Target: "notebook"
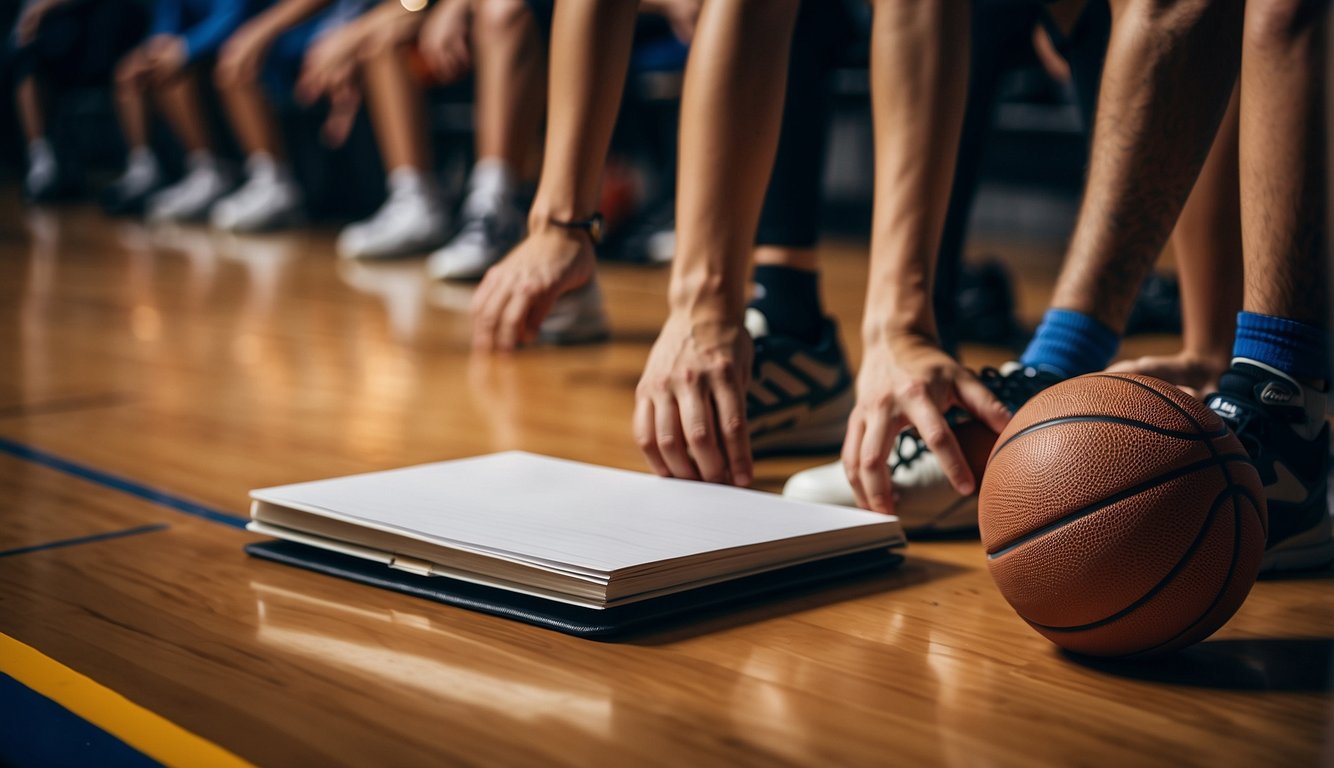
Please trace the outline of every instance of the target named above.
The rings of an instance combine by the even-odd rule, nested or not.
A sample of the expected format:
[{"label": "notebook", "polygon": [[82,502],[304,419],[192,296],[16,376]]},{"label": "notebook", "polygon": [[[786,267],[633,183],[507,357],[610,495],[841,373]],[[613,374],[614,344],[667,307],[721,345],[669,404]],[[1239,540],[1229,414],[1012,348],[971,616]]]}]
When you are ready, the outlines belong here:
[{"label": "notebook", "polygon": [[502,453],[252,491],[250,530],[284,540],[283,544],[251,545],[252,555],[546,625],[557,615],[564,631],[602,631],[626,621],[640,622],[669,606],[673,613],[736,596],[892,565],[898,558],[889,551],[904,545],[902,529],[895,517],[848,508],[799,502],[758,491],[679,480],[519,452]]}]

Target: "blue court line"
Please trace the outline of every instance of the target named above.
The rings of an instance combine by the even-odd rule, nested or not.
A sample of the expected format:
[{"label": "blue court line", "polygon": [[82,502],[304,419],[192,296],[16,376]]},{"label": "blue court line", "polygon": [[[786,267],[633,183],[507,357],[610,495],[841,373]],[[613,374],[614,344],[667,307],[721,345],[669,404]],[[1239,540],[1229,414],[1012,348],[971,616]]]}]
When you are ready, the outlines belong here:
[{"label": "blue court line", "polygon": [[117,490],[189,515],[237,528],[244,528],[248,519],[227,513],[113,474],[70,461],[49,453],[0,437],[0,453],[5,453]]},{"label": "blue court line", "polygon": [[154,532],[167,529],[168,525],[164,523],[155,523],[132,528],[67,539],[52,541],[40,544],[4,550],[0,550],[0,558],[51,549],[73,546]]},{"label": "blue court line", "polygon": [[108,768],[154,768],[160,764],[111,734],[9,676],[0,673],[0,707],[9,714],[0,719],[0,764],[17,766],[62,765],[96,765]]}]

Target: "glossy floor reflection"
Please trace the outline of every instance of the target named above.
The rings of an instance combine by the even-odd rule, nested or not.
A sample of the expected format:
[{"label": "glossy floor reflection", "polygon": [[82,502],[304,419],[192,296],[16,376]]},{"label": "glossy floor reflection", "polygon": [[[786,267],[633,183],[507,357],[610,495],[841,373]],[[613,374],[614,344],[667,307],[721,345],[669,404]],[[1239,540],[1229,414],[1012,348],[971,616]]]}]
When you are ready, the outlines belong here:
[{"label": "glossy floor reflection", "polygon": [[[1334,578],[1262,580],[1236,618],[1208,643],[1157,667],[1091,664],[1065,656],[1022,623],[996,593],[973,537],[913,543],[902,570],[886,578],[752,605],[622,643],[591,642],[247,558],[241,548],[257,537],[9,453],[0,457],[0,549],[27,553],[0,558],[0,630],[228,750],[263,765],[575,764],[1314,765],[1334,755],[1334,707],[1329,686]],[[0,299],[6,307],[0,368],[0,437],[231,515],[245,515],[248,489],[517,448],[630,469],[643,469],[628,426],[636,380],[664,312],[665,269],[606,264],[602,278],[615,331],[610,344],[491,357],[469,354],[467,310],[473,286],[430,283],[418,258],[371,264],[337,261],[328,230],[233,238],[195,227],[153,228],[106,220],[93,209],[22,210],[9,192],[0,198]],[[825,247],[823,289],[855,362],[866,266],[863,246]],[[1051,289],[1054,254],[988,247],[1024,270],[1018,291],[1025,320],[1035,319]],[[763,487],[775,490],[790,473],[831,457],[767,459],[756,468]],[[143,527],[154,532],[28,552],[42,543]],[[1128,342],[1126,355],[1170,348],[1175,339]],[[970,362],[995,364],[1008,353],[970,347]]]}]

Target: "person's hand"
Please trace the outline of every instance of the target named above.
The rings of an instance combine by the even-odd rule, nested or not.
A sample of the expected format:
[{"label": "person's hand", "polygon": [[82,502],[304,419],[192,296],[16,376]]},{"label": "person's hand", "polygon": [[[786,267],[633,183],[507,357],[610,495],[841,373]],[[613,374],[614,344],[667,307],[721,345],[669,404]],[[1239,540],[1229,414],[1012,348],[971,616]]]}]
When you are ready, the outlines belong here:
[{"label": "person's hand", "polygon": [[252,22],[243,26],[228,39],[221,49],[214,73],[215,80],[220,87],[232,87],[257,82],[266,55],[275,38],[273,32],[267,25],[257,22]]},{"label": "person's hand", "polygon": [[414,41],[422,27],[426,14],[420,11],[414,12],[401,11],[396,13],[388,13],[373,18],[365,30],[365,34],[358,52],[363,60],[382,55]]},{"label": "person's hand", "polygon": [[150,78],[159,83],[163,83],[178,75],[184,67],[188,58],[186,44],[184,38],[178,35],[158,35],[145,42],[144,53],[145,62]]},{"label": "person's hand", "polygon": [[1108,372],[1133,373],[1151,376],[1165,380],[1198,399],[1217,388],[1219,378],[1229,365],[1228,357],[1210,357],[1183,350],[1174,355],[1148,356],[1121,361],[1108,368]]},{"label": "person's hand", "polygon": [[646,0],[641,6],[645,11],[659,15],[665,18],[677,38],[683,43],[689,44],[693,37],[697,20],[703,0]]},{"label": "person's hand", "polygon": [[468,42],[469,22],[469,10],[467,2],[441,2],[433,9],[421,28],[418,40],[419,50],[430,72],[441,83],[453,82],[467,72],[471,65],[471,55]]},{"label": "person's hand", "polygon": [[932,339],[910,334],[869,342],[857,381],[857,402],[851,416],[841,458],[858,505],[874,511],[893,514],[894,502],[887,460],[899,434],[904,428],[913,427],[937,458],[946,477],[961,495],[970,495],[977,485],[959,444],[943,415],[949,408],[961,405],[997,433],[1009,422],[1010,413],[972,373],[940,349]]},{"label": "person's hand", "polygon": [[685,312],[671,313],[652,349],[636,391],[636,405],[633,422],[635,438],[653,471],[658,475],[748,486],[754,474],[746,414],[746,395],[754,352],[752,340],[740,324],[709,319],[695,321]]},{"label": "person's hand", "polygon": [[321,37],[307,52],[303,59],[301,69],[294,92],[298,101],[306,106],[312,105],[321,98],[336,91],[350,87],[354,80],[357,62],[356,51],[362,37],[358,24],[352,23],[339,28]]},{"label": "person's hand", "polygon": [[596,265],[592,243],[587,232],[548,225],[530,228],[530,234],[501,261],[488,270],[473,299],[473,348],[480,350],[510,351],[536,339],[542,323],[559,296],[583,286],[593,277]]}]

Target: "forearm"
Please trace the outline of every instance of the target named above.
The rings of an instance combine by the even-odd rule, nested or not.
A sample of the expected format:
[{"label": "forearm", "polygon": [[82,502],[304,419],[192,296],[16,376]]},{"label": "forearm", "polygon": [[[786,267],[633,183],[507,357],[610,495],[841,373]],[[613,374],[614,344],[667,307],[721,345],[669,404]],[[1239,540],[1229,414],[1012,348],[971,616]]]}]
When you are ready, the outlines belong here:
[{"label": "forearm", "polygon": [[933,272],[945,216],[963,116],[968,79],[969,7],[964,0],[921,2],[914,0],[883,0],[875,5],[872,32],[871,84],[875,142],[875,204],[872,229],[871,260],[863,334],[868,344],[889,335],[908,333],[934,338],[937,333],[931,304]]},{"label": "forearm", "polygon": [[331,4],[332,0],[286,0],[275,4],[252,20],[251,24],[263,29],[269,35],[276,36],[308,19]]},{"label": "forearm", "polygon": [[551,36],[549,74],[549,114],[541,179],[530,217],[530,230],[540,230],[552,219],[567,220],[586,217],[596,211],[601,178],[627,72],[637,10],[636,3],[619,0],[589,0],[585,2],[561,2],[556,5]]},{"label": "forearm", "polygon": [[712,3],[706,6],[698,26],[686,72],[682,103],[677,211],[678,239],[670,296],[672,310],[739,325],[744,311],[749,259],[778,143],[792,33],[798,4],[795,0],[762,0],[758,2]]},{"label": "forearm", "polygon": [[1052,306],[1082,312],[1118,333],[1124,328],[1139,285],[1161,251],[1196,178],[1223,113],[1237,72],[1241,4],[1235,0],[1123,0],[1113,3],[1113,27],[1102,80],[1085,195]]}]

